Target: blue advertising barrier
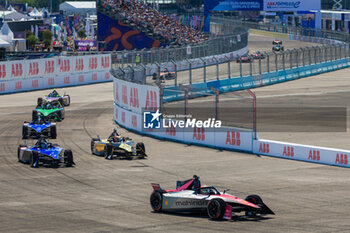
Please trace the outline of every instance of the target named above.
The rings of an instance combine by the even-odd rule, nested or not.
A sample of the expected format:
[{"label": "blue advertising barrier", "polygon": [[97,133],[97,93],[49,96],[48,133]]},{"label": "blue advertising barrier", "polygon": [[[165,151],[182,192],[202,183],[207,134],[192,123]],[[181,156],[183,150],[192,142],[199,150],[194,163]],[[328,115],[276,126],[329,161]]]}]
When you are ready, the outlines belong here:
[{"label": "blue advertising barrier", "polygon": [[[239,77],[234,77],[227,79],[209,81],[205,83],[203,82],[199,83],[195,83],[190,86],[191,98],[203,96],[209,94],[213,94],[211,87],[212,87],[218,90],[222,93],[254,88],[275,84],[297,79],[311,76],[344,68],[350,67],[348,60],[345,58],[340,60],[326,62],[299,67],[267,73],[264,73],[260,75],[247,76]],[[163,103],[169,102],[176,101],[184,99],[184,91],[177,86],[171,86],[163,89]]]}]

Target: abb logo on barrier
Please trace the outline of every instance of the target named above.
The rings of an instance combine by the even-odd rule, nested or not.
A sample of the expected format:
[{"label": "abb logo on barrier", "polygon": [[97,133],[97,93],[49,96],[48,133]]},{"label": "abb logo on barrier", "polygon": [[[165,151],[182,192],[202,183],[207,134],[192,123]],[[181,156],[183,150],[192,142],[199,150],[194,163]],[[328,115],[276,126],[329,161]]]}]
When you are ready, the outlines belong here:
[{"label": "abb logo on barrier", "polygon": [[68,59],[61,59],[59,60],[60,72],[69,72],[70,70],[70,60]]},{"label": "abb logo on barrier", "polygon": [[229,131],[227,131],[226,142],[226,144],[229,144],[235,146],[240,146],[241,143],[240,134],[239,132]]},{"label": "abb logo on barrier", "polygon": [[166,128],[166,134],[170,136],[176,136],[176,129],[173,124],[171,124],[167,127],[169,128]]},{"label": "abb logo on barrier", "polygon": [[92,75],[92,80],[95,81],[97,80],[97,74],[95,73],[93,74]]},{"label": "abb logo on barrier", "polygon": [[137,88],[131,88],[130,91],[130,106],[136,108],[140,107],[139,106],[138,90]]},{"label": "abb logo on barrier", "polygon": [[38,80],[32,80],[32,88],[36,88],[40,85],[38,85]]},{"label": "abb logo on barrier", "polygon": [[0,83],[0,92],[4,92],[6,90],[5,85],[5,83]]},{"label": "abb logo on barrier", "polygon": [[15,89],[17,90],[22,89],[22,81],[19,81],[15,83]]},{"label": "abb logo on barrier", "polygon": [[335,159],[335,164],[346,165],[348,165],[348,158],[347,154],[341,154],[337,153],[336,160]]},{"label": "abb logo on barrier", "polygon": [[84,82],[84,75],[79,75],[78,80],[80,82]]},{"label": "abb logo on barrier", "polygon": [[110,79],[110,73],[108,72],[105,73],[105,78],[106,80]]},{"label": "abb logo on barrier", "polygon": [[146,101],[145,110],[156,110],[157,108],[157,95],[156,91],[152,91],[148,90],[147,92]]},{"label": "abb logo on barrier", "polygon": [[50,74],[54,73],[54,60],[50,61],[45,61],[45,74]]},{"label": "abb logo on barrier", "polygon": [[55,83],[55,82],[54,78],[49,78],[48,80],[48,84],[49,86],[53,86]]},{"label": "abb logo on barrier", "polygon": [[136,115],[132,115],[132,126],[135,128],[137,128],[137,116]]},{"label": "abb logo on barrier", "polygon": [[282,155],[288,157],[294,157],[294,148],[291,146],[284,146],[284,149]]},{"label": "abb logo on barrier", "polygon": [[125,112],[122,112],[122,122],[125,123]]},{"label": "abb logo on barrier", "polygon": [[101,63],[103,68],[109,68],[110,66],[110,60],[109,56],[102,56],[101,59]]},{"label": "abb logo on barrier", "polygon": [[5,64],[1,64],[3,65],[0,65],[0,78],[5,78],[6,76],[6,68]]},{"label": "abb logo on barrier", "polygon": [[309,153],[308,160],[316,161],[320,161],[321,157],[320,159],[320,151],[318,150],[310,150]]},{"label": "abb logo on barrier", "polygon": [[64,84],[70,84],[70,77],[68,76],[66,77],[64,77]]},{"label": "abb logo on barrier", "polygon": [[12,64],[11,75],[11,77],[19,77],[23,75],[23,68],[21,63],[15,63],[17,64]]},{"label": "abb logo on barrier", "polygon": [[29,66],[29,70],[28,75],[38,75],[39,73],[39,69],[38,62],[30,62]]},{"label": "abb logo on barrier", "polygon": [[204,141],[205,139],[205,130],[204,128],[200,128],[194,127],[193,136],[193,140]]},{"label": "abb logo on barrier", "polygon": [[264,153],[269,153],[270,152],[269,149],[269,144],[267,143],[260,143],[259,150],[259,152]]},{"label": "abb logo on barrier", "polygon": [[76,60],[75,71],[83,71],[84,69],[84,62],[83,58],[77,58]]},{"label": "abb logo on barrier", "polygon": [[127,104],[126,105],[128,104],[127,87],[126,85],[122,85],[122,100],[123,104]]},{"label": "abb logo on barrier", "polygon": [[93,58],[89,58],[89,68],[90,70],[94,70],[97,69],[98,63],[97,57],[91,57]]}]

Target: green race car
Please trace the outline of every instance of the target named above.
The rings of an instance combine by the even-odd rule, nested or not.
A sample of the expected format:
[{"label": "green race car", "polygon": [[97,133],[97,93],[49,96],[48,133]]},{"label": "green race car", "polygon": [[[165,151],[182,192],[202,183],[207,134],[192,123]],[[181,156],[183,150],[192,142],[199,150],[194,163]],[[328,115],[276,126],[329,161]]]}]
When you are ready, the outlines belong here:
[{"label": "green race car", "polygon": [[276,51],[279,52],[284,51],[284,47],[279,44],[277,44],[277,45],[272,47],[272,51]]},{"label": "green race car", "polygon": [[42,116],[44,119],[44,120],[49,122],[51,121],[55,122],[59,122],[63,120],[65,117],[65,111],[62,105],[58,102],[55,105],[49,102],[46,102],[39,105],[38,104],[35,110],[34,109],[32,115],[33,113],[32,119],[36,119],[38,115]]}]

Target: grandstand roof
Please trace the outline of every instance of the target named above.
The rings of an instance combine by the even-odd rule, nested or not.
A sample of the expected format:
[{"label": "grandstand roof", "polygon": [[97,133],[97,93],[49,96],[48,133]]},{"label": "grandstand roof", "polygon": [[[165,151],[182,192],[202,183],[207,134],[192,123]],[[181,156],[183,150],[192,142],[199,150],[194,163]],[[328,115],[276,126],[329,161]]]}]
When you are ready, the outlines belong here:
[{"label": "grandstand roof", "polygon": [[59,7],[61,9],[59,10],[73,9],[95,9],[96,7],[96,1],[86,1],[80,2],[82,1],[77,2],[68,1],[61,3]]}]

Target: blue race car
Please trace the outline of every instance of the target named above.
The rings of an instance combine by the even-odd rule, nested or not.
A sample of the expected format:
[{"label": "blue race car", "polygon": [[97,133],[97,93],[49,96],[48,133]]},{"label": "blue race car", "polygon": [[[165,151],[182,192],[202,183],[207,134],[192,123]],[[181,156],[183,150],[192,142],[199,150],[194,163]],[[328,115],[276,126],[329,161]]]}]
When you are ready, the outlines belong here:
[{"label": "blue race car", "polygon": [[68,167],[75,165],[73,158],[73,154],[71,150],[65,150],[58,145],[50,143],[48,140],[41,136],[33,147],[29,147],[26,142],[26,145],[18,145],[18,161],[21,162],[30,164],[31,167],[39,167],[39,164],[57,166],[62,163],[63,163]]},{"label": "blue race car", "polygon": [[57,136],[56,123],[47,122],[41,115],[36,115],[38,116],[34,116],[31,122],[24,122],[22,129],[22,139],[29,139],[27,138],[37,139],[43,136],[48,137],[46,138],[56,139]]}]

